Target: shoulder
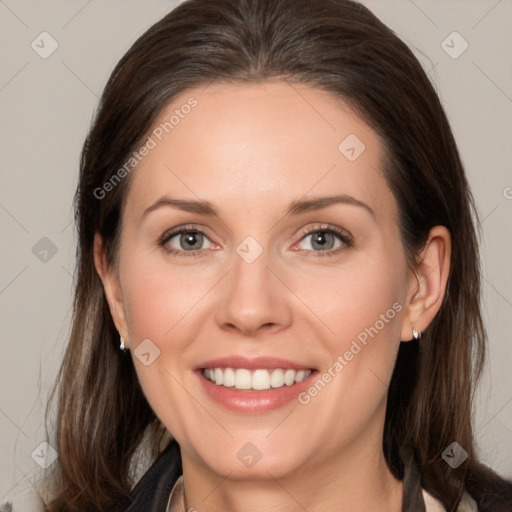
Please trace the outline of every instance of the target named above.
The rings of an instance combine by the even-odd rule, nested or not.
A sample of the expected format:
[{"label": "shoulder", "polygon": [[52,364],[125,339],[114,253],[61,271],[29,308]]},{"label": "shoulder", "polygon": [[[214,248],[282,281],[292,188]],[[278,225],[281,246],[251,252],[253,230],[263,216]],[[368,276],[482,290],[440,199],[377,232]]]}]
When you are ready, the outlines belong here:
[{"label": "shoulder", "polygon": [[[446,510],[442,504],[430,494],[425,490],[423,488],[422,492],[425,504],[426,512],[446,512]],[[456,512],[478,512],[478,509],[476,503],[469,494],[465,493],[461,502]]]}]

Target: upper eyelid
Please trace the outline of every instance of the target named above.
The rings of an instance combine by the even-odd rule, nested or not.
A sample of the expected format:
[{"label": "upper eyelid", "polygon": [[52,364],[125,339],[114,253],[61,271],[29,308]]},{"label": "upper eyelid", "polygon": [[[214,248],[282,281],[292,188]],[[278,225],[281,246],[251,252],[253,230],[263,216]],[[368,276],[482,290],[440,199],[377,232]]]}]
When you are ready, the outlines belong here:
[{"label": "upper eyelid", "polygon": [[348,238],[352,238],[352,236],[346,229],[339,227],[335,227],[325,223],[312,223],[315,224],[313,227],[304,228],[299,236],[303,236],[308,235],[312,233],[320,231],[333,232],[336,234],[343,234]]}]

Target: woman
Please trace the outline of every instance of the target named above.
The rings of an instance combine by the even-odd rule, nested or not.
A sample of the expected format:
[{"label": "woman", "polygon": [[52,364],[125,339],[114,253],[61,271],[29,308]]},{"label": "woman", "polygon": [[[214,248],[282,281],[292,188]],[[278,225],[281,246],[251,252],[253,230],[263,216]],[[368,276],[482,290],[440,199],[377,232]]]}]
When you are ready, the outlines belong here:
[{"label": "woman", "polygon": [[[512,485],[477,461],[471,424],[472,393],[483,363],[485,340],[479,305],[479,268],[472,199],[450,127],[431,83],[407,46],[363,6],[347,0],[188,0],[147,31],[119,62],[105,89],[97,115],[84,147],[76,203],[79,246],[73,330],[60,374],[57,437],[60,464],[48,510],[212,510],[250,510],[499,511],[512,510]],[[134,469],[145,453],[157,459],[133,489]]]}]

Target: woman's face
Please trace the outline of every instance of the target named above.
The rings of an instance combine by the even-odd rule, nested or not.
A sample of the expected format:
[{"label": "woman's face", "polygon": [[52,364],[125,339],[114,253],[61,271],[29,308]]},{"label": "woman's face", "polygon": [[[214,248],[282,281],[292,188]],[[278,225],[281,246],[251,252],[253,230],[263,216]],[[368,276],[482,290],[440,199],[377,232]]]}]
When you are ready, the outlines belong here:
[{"label": "woman's face", "polygon": [[181,94],[161,113],[132,178],[123,216],[117,303],[112,309],[118,328],[127,339],[141,385],[153,410],[180,444],[184,465],[238,478],[280,477],[329,466],[341,457],[373,459],[380,456],[387,389],[405,322],[406,303],[417,282],[407,267],[399,232],[397,204],[382,174],[383,147],[375,132],[333,96],[314,88],[279,82],[237,85],[217,84]]}]

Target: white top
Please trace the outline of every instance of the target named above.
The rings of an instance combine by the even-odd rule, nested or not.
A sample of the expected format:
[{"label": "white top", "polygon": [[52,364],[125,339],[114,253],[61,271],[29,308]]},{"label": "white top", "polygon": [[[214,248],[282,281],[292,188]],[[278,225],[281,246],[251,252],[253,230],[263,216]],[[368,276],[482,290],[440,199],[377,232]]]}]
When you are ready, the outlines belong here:
[{"label": "white top", "polygon": [[[446,510],[441,503],[425,490],[423,488],[422,492],[427,512],[446,512]],[[478,512],[477,504],[469,494],[465,493],[458,507],[457,512]]]},{"label": "white top", "polygon": [[[167,508],[167,512],[186,512],[185,503],[183,479],[183,475],[181,475],[176,482],[169,497]],[[446,512],[446,510],[439,501],[423,489],[422,492],[426,507],[426,512]],[[476,503],[466,492],[458,508],[457,512],[478,512]]]}]

